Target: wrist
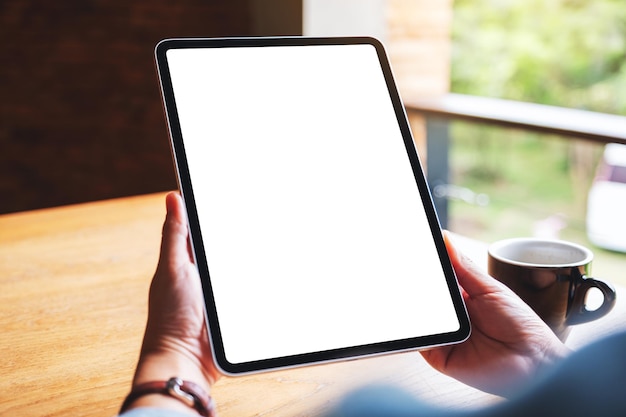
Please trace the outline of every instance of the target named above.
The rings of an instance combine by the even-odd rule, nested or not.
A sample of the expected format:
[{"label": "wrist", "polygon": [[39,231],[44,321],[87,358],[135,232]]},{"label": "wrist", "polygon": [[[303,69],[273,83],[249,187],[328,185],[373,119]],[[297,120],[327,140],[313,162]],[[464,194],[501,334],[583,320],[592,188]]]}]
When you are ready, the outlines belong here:
[{"label": "wrist", "polygon": [[546,364],[552,364],[560,361],[566,358],[573,351],[560,341],[555,341],[549,348],[545,350],[545,354],[544,355]]},{"label": "wrist", "polygon": [[162,380],[146,382],[138,385],[135,385],[124,401],[121,408],[121,413],[132,408],[147,407],[165,409],[172,411],[177,410],[188,413],[194,410],[196,414],[205,417],[215,417],[216,415],[214,402],[208,393],[195,383],[190,381],[185,381],[178,377],[172,377],[166,381]]},{"label": "wrist", "polygon": [[216,381],[216,376],[204,371],[201,364],[196,360],[178,352],[170,351],[160,351],[158,352],[142,352],[136,370],[133,380],[133,387],[152,381],[167,380],[173,376],[175,376],[187,381],[192,381],[208,393],[211,387]]},{"label": "wrist", "polygon": [[196,411],[176,399],[160,394],[155,393],[142,396],[132,401],[124,411],[127,411],[136,408],[156,408],[168,410],[177,411],[188,414],[191,416],[198,415]]},{"label": "wrist", "polygon": [[572,350],[568,347],[555,336],[551,339],[542,347],[540,355],[536,355],[533,365],[534,366],[534,370],[529,376],[533,378],[545,372],[545,370],[550,369],[555,365],[563,360],[571,354]]}]

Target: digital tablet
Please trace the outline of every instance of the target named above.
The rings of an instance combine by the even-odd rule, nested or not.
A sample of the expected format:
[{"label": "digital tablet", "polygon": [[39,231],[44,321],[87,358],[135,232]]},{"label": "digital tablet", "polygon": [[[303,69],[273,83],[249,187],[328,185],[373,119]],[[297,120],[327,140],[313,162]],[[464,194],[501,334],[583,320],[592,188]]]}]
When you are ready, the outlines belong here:
[{"label": "digital tablet", "polygon": [[191,245],[203,287],[209,335],[216,365],[226,374],[240,374],[456,343],[468,338],[470,326],[405,114],[383,46],[373,38],[292,38],[166,39],[156,46],[156,58],[176,170],[189,221]]}]

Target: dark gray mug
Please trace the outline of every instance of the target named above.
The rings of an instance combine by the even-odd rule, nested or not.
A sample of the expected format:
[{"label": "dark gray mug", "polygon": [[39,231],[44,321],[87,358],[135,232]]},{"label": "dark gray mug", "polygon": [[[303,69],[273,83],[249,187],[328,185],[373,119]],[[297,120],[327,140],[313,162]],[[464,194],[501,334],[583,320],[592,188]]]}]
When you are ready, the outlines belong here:
[{"label": "dark gray mug", "polygon": [[[508,286],[522,298],[550,327],[559,338],[564,341],[571,330],[570,326],[595,320],[607,314],[615,306],[616,294],[612,285],[602,280],[590,277],[591,264],[593,259],[593,253],[585,247],[567,241],[530,238],[514,238],[495,242],[489,247],[488,258],[488,273]],[[602,305],[595,309],[588,309],[586,302],[588,290],[596,287],[603,295]]]}]

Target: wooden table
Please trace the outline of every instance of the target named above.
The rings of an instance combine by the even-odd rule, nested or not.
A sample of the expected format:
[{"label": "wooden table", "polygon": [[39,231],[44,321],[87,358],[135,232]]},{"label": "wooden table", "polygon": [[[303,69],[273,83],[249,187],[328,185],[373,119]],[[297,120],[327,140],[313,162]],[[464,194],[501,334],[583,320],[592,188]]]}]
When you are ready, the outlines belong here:
[{"label": "wooden table", "polygon": [[[0,376],[0,415],[39,416],[114,416],[129,387],[140,346],[146,317],[148,287],[157,261],[161,227],[164,216],[164,193],[0,216]],[[498,399],[461,384],[432,370],[416,352],[219,380],[213,391],[221,417],[314,415],[327,409],[345,392],[373,381],[399,385],[426,400],[449,407],[478,407]],[[613,317],[624,317],[624,304],[603,321],[611,325],[593,326],[595,332],[609,332],[626,323]],[[590,340],[585,330],[580,343]]]}]

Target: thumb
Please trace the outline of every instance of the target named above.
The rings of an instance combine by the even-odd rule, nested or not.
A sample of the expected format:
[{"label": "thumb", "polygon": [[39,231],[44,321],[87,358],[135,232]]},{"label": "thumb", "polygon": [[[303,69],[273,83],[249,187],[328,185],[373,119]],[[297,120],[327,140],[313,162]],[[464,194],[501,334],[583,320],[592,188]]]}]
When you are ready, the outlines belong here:
[{"label": "thumb", "polygon": [[484,270],[480,268],[470,259],[462,253],[454,246],[450,234],[446,231],[444,235],[445,244],[453,267],[457,276],[458,282],[463,289],[471,298],[483,294],[498,291],[502,288],[502,284],[488,275]]},{"label": "thumb", "polygon": [[162,231],[162,236],[159,266],[165,267],[174,265],[183,260],[187,261],[189,259],[188,242],[188,232],[186,219],[182,200],[179,194],[175,192],[167,193],[166,200],[166,208],[167,212]]}]

